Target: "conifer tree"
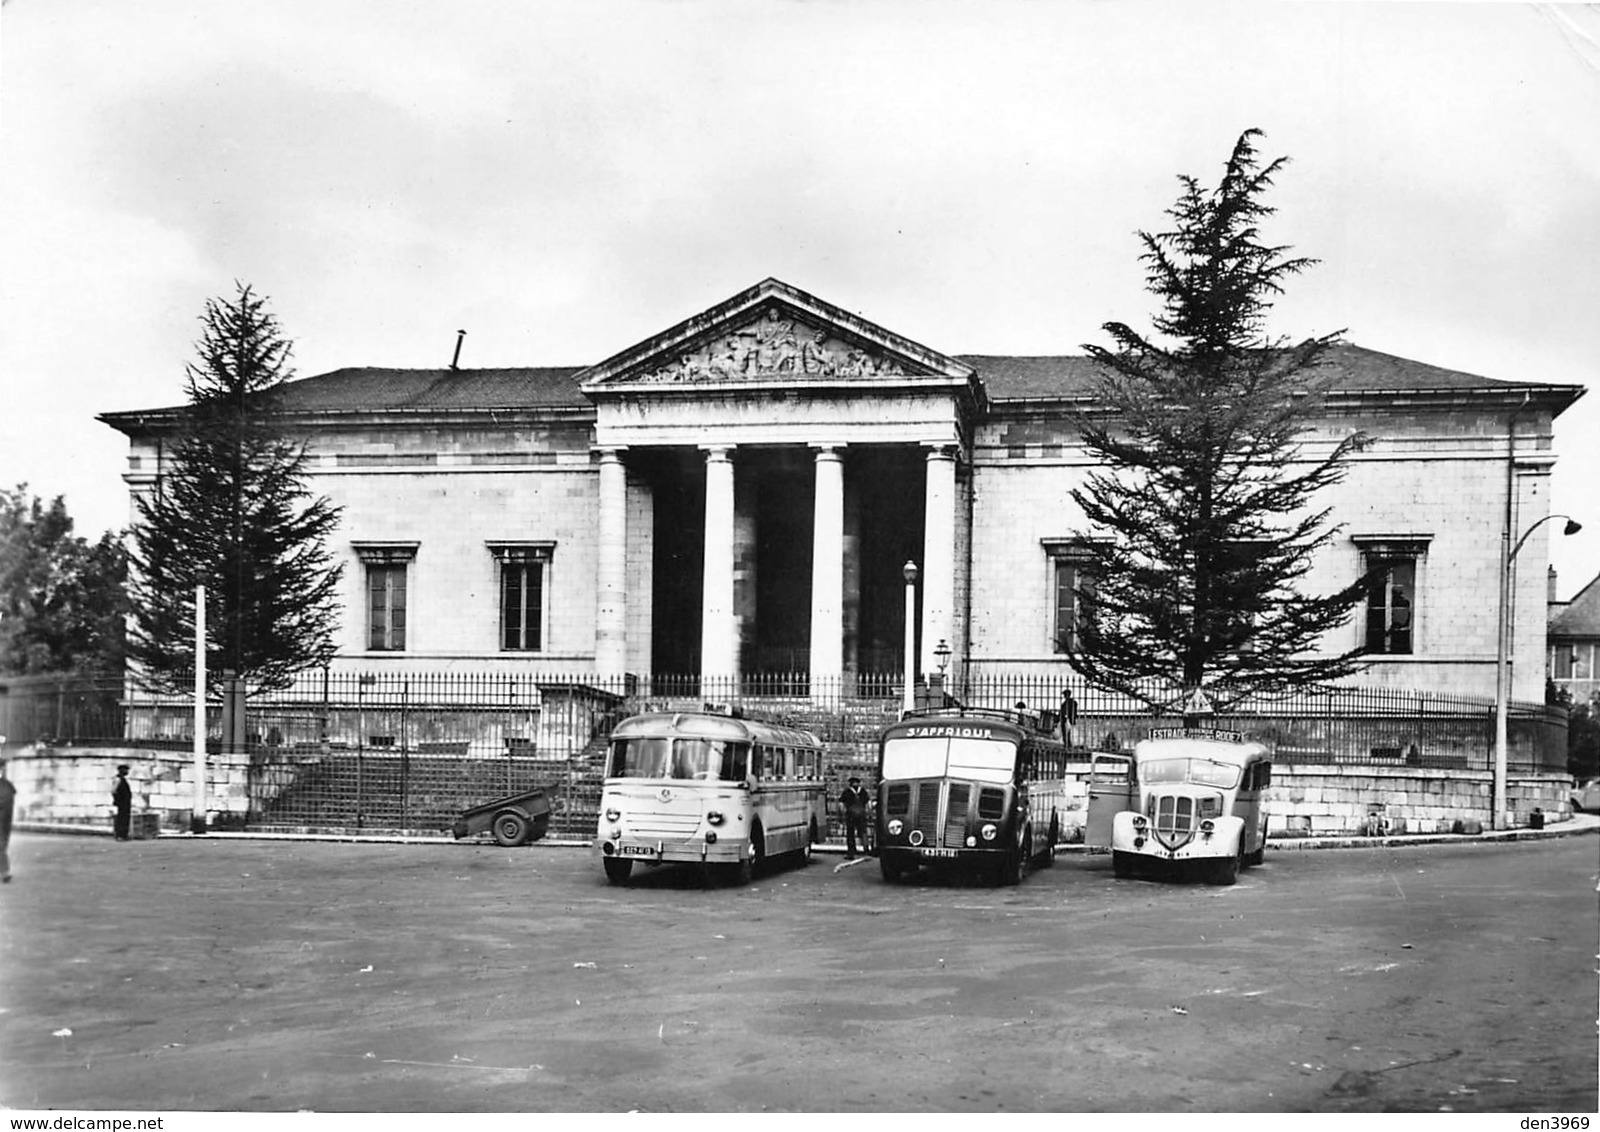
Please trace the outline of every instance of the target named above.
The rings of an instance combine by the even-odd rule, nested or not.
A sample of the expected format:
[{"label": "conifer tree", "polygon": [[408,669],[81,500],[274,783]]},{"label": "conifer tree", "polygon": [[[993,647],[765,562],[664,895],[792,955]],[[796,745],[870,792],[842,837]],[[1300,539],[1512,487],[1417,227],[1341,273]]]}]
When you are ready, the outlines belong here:
[{"label": "conifer tree", "polygon": [[274,421],[275,393],[290,376],[290,346],[262,297],[246,284],[237,284],[234,297],[207,300],[195,361],[186,366],[188,405],[181,410],[159,482],[151,493],[139,498],[132,538],[130,656],[152,683],[182,689],[194,668],[194,587],[206,586],[207,674],[214,686],[231,670],[253,688],[281,687],[299,670],[324,664],[333,654],[342,566],[334,561],[325,541],[337,526],[339,513],[325,498],[312,498],[305,484],[306,450]]},{"label": "conifer tree", "polygon": [[1286,281],[1316,262],[1264,242],[1257,224],[1274,211],[1262,198],[1287,159],[1260,164],[1253,129],[1240,136],[1214,190],[1184,175],[1168,232],[1140,232],[1148,290],[1161,301],[1149,336],[1117,321],[1103,325],[1114,346],[1085,346],[1100,364],[1096,411],[1080,419],[1083,441],[1102,466],[1070,494],[1089,522],[1081,537],[1080,631],[1064,645],[1074,666],[1093,682],[1163,705],[1152,684],[1206,689],[1220,706],[1250,694],[1327,681],[1360,669],[1359,650],[1329,656],[1319,651],[1325,634],[1346,622],[1364,595],[1362,580],[1329,595],[1307,594],[1302,584],[1313,559],[1338,533],[1312,499],[1347,473],[1347,458],[1365,442],[1354,432],[1321,449],[1306,444],[1326,381],[1318,366],[1341,333],[1290,341],[1269,335],[1265,318]]}]

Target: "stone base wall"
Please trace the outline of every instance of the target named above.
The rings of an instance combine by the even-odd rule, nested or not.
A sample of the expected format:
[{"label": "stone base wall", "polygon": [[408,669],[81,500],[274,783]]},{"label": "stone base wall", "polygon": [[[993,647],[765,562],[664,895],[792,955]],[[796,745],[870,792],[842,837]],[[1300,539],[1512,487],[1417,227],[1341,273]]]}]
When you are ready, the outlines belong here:
[{"label": "stone base wall", "polygon": [[[14,821],[110,825],[113,813],[112,792],[118,764],[128,764],[133,815],[151,814],[164,829],[189,829],[194,803],[194,758],[192,752],[115,748],[61,748],[29,747],[7,750],[7,774],[16,788]],[[210,754],[207,758],[207,826],[242,825],[249,808],[248,789],[249,755]]]},{"label": "stone base wall", "polygon": [[[1389,835],[1454,832],[1459,821],[1492,828],[1492,774],[1482,771],[1351,765],[1275,765],[1267,800],[1270,836],[1277,838],[1340,835]],[[192,753],[111,748],[84,749],[30,747],[8,751],[8,774],[17,788],[15,821],[109,824],[112,815],[111,792],[117,764],[129,763],[134,813],[155,814],[163,829],[189,829],[194,796]],[[250,756],[211,754],[207,760],[208,827],[242,826],[249,812]],[[1528,827],[1533,809],[1539,808],[1548,822],[1570,817],[1570,775],[1508,775],[1507,790],[1512,828]],[[1082,840],[1090,767],[1083,763],[1067,767],[1067,808],[1061,830],[1066,841]],[[876,768],[865,760],[848,760],[834,750],[828,773],[830,809],[845,776],[858,772],[872,786]],[[276,767],[274,794],[288,786],[293,768]]]}]

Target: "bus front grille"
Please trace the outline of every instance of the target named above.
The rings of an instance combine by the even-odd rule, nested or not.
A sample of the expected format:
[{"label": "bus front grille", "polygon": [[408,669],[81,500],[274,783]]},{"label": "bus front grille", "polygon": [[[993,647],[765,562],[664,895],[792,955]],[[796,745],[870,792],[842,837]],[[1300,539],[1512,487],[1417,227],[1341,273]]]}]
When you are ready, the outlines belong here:
[{"label": "bus front grille", "polygon": [[1156,795],[1151,799],[1152,823],[1157,839],[1168,848],[1176,848],[1188,842],[1195,835],[1196,823],[1194,799],[1187,795]]},{"label": "bus front grille", "polygon": [[923,843],[931,846],[937,844],[936,838],[941,782],[921,782],[917,788],[915,806],[907,824],[909,829],[920,831]]},{"label": "bus front grille", "polygon": [[970,806],[971,787],[966,784],[954,783],[949,785],[943,845],[948,847],[957,848],[964,847]]},{"label": "bus front grille", "polygon": [[635,810],[628,814],[627,829],[630,835],[642,838],[655,838],[681,840],[690,837],[700,825],[700,815]]}]

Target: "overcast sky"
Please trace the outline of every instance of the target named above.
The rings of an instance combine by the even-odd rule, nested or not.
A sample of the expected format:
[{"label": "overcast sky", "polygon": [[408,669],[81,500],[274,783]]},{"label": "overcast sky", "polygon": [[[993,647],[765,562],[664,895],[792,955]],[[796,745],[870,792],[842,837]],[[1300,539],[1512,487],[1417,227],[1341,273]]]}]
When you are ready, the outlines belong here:
[{"label": "overcast sky", "polygon": [[[1259,126],[1265,156],[1289,155],[1266,236],[1322,261],[1277,304],[1273,329],[1293,337],[1343,328],[1360,345],[1490,377],[1600,385],[1600,9],[1575,5],[1468,4],[860,2],[406,3],[395,0],[3,0],[0,36],[0,484],[65,498],[84,535],[126,523],[125,438],[93,419],[98,412],[178,404],[203,302],[245,280],[270,297],[304,377],[348,365],[445,366],[464,327],[463,366],[590,364],[772,275],[945,353],[1079,353],[1111,318],[1143,326],[1149,314],[1134,232],[1161,225],[1183,172],[1213,183],[1237,134]],[[1589,524],[1584,534],[1555,542],[1563,598],[1600,571],[1600,389],[1558,420],[1554,505]]]}]

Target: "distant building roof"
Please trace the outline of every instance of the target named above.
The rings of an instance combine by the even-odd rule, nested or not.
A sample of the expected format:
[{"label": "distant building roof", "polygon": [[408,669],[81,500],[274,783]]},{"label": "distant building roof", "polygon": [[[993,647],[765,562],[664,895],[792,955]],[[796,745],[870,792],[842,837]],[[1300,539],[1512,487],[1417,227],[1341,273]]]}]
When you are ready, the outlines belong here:
[{"label": "distant building roof", "polygon": [[1553,615],[1548,626],[1548,636],[1569,638],[1588,637],[1600,638],[1600,575],[1586,585],[1576,596]]}]

